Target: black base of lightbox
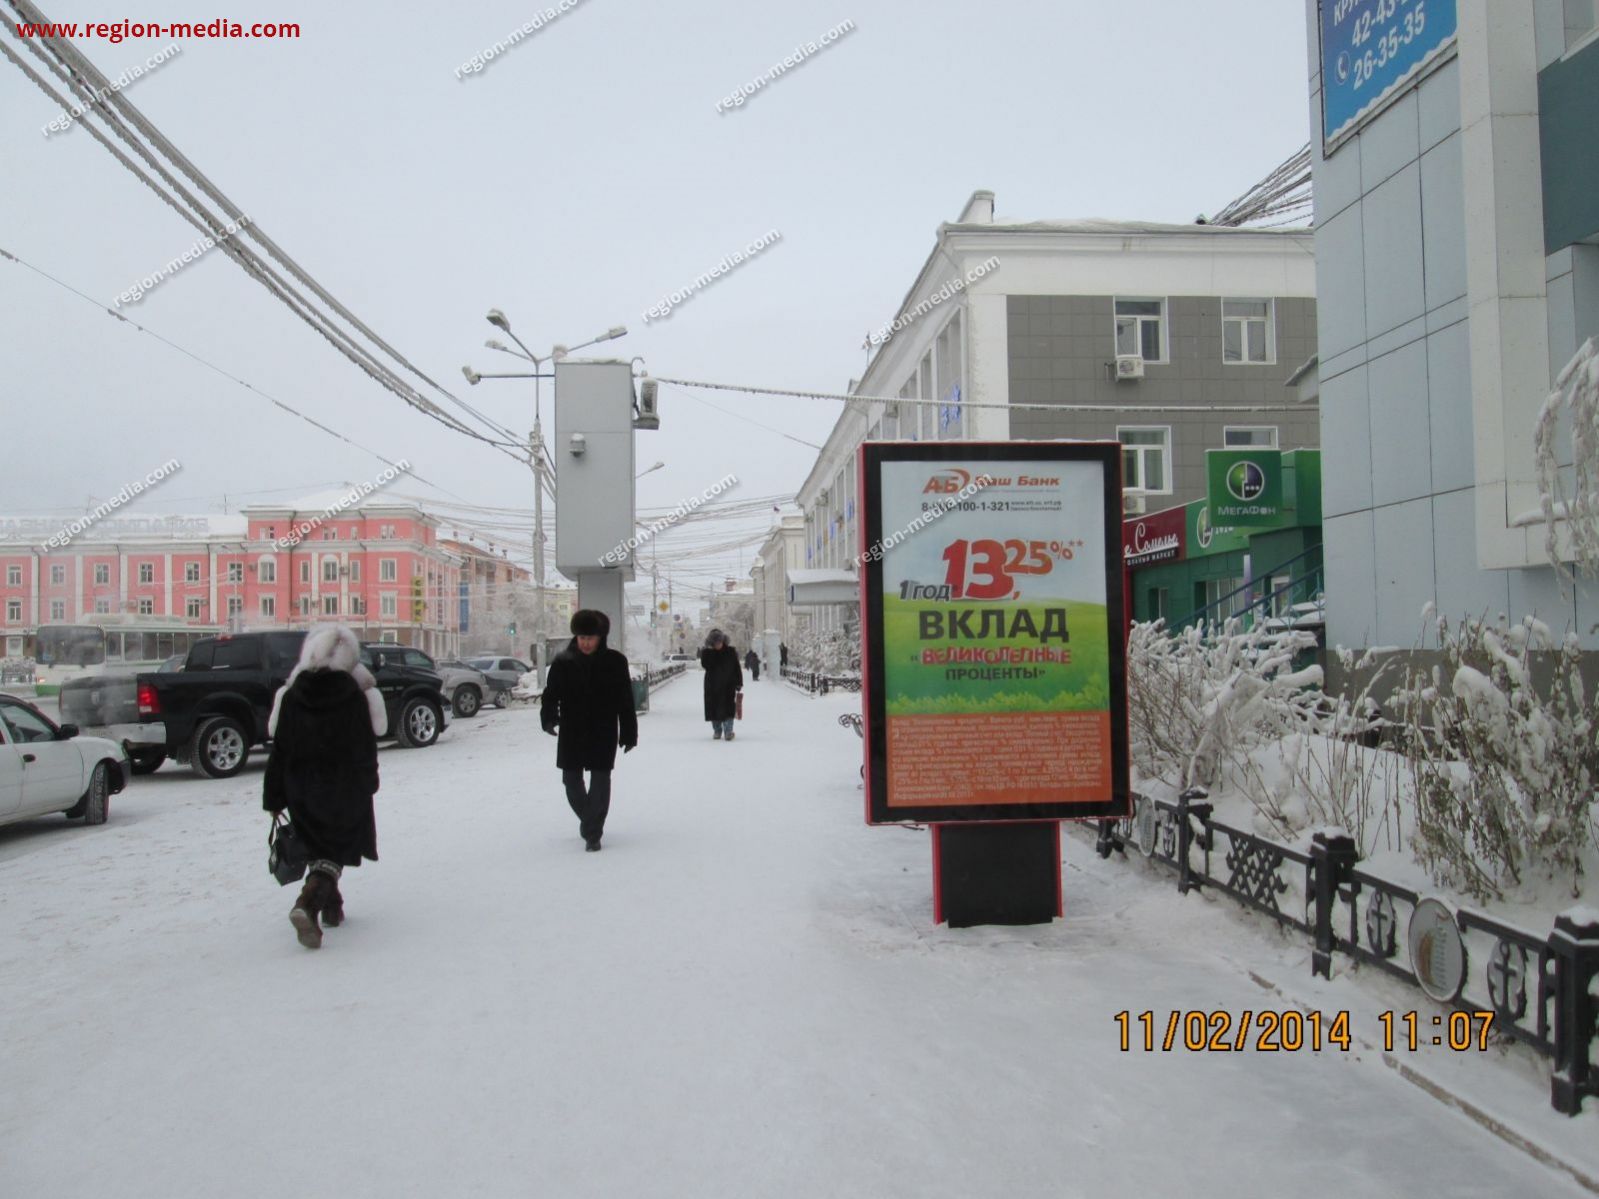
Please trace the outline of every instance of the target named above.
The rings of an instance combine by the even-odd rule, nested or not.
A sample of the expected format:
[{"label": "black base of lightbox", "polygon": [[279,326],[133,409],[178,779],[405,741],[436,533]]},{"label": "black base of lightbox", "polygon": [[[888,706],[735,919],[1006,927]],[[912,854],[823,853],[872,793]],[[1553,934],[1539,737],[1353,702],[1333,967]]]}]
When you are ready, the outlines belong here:
[{"label": "black base of lightbox", "polygon": [[1046,923],[1063,914],[1059,821],[999,823],[949,823],[932,825],[935,922],[947,922],[951,928],[986,924],[1014,925]]}]

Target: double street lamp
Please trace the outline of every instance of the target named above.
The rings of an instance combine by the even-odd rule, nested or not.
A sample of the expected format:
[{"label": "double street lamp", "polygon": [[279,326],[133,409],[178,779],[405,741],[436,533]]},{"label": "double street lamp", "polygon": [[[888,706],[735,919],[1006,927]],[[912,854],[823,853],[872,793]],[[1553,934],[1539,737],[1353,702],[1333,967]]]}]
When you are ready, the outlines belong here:
[{"label": "double street lamp", "polygon": [[533,554],[535,587],[537,596],[535,622],[535,657],[539,687],[543,687],[545,679],[544,643],[545,639],[545,530],[543,508],[548,458],[544,448],[542,429],[540,379],[553,376],[541,368],[568,355],[575,350],[624,336],[627,332],[626,326],[614,326],[598,336],[572,347],[557,343],[545,356],[536,355],[516,335],[503,311],[493,307],[485,318],[514,341],[520,352],[509,348],[495,338],[485,341],[486,348],[510,354],[533,364],[534,372],[478,372],[468,365],[461,368],[468,383],[474,386],[484,379],[531,378],[535,381],[535,416],[529,440],[529,447],[535,478]]}]

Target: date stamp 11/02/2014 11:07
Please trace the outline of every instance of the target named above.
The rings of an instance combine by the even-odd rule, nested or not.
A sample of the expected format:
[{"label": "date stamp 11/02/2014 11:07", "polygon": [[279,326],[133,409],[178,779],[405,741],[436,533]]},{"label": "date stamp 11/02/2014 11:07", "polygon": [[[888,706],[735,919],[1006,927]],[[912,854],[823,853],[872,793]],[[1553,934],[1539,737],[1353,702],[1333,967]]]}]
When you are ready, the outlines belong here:
[{"label": "date stamp 11/02/2014 11:07", "polygon": [[[1283,1052],[1336,1050],[1348,1052],[1353,1044],[1349,1011],[1324,1012],[1289,1009],[1233,1012],[1222,1010],[1170,1011],[1163,1021],[1155,1011],[1121,1011],[1112,1018],[1118,1027],[1120,1050],[1214,1052]],[[1382,1047],[1386,1053],[1398,1049],[1414,1052],[1428,1045],[1460,1052],[1487,1050],[1495,1013],[1488,1011],[1453,1011],[1442,1014],[1384,1011],[1377,1016]]]}]

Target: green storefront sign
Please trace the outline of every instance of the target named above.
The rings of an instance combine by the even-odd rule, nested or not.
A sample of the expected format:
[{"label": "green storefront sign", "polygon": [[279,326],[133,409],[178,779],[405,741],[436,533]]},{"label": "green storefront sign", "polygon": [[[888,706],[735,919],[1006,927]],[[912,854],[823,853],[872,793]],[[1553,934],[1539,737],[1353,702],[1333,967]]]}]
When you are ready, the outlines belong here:
[{"label": "green storefront sign", "polygon": [[1284,514],[1282,455],[1280,450],[1250,449],[1207,450],[1207,502],[1210,518],[1219,526],[1250,528],[1273,527],[1282,523]]},{"label": "green storefront sign", "polygon": [[1211,523],[1208,504],[1203,500],[1186,505],[1186,559],[1244,550],[1248,549],[1248,534],[1231,527],[1216,528]]}]

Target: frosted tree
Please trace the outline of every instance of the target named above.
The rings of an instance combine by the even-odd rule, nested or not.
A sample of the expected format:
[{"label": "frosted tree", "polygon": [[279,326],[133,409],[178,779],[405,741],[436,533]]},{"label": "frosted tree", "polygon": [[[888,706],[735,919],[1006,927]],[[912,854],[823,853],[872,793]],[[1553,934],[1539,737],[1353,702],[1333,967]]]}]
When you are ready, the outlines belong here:
[{"label": "frosted tree", "polygon": [[[1555,386],[1540,408],[1535,428],[1535,452],[1541,508],[1546,531],[1545,547],[1548,555],[1563,578],[1571,582],[1577,573],[1592,577],[1599,576],[1599,345],[1590,337],[1556,378]],[[1571,484],[1568,492],[1559,457],[1561,413],[1570,413]],[[1575,571],[1569,569],[1559,548],[1558,535],[1562,523],[1568,532]]]}]

